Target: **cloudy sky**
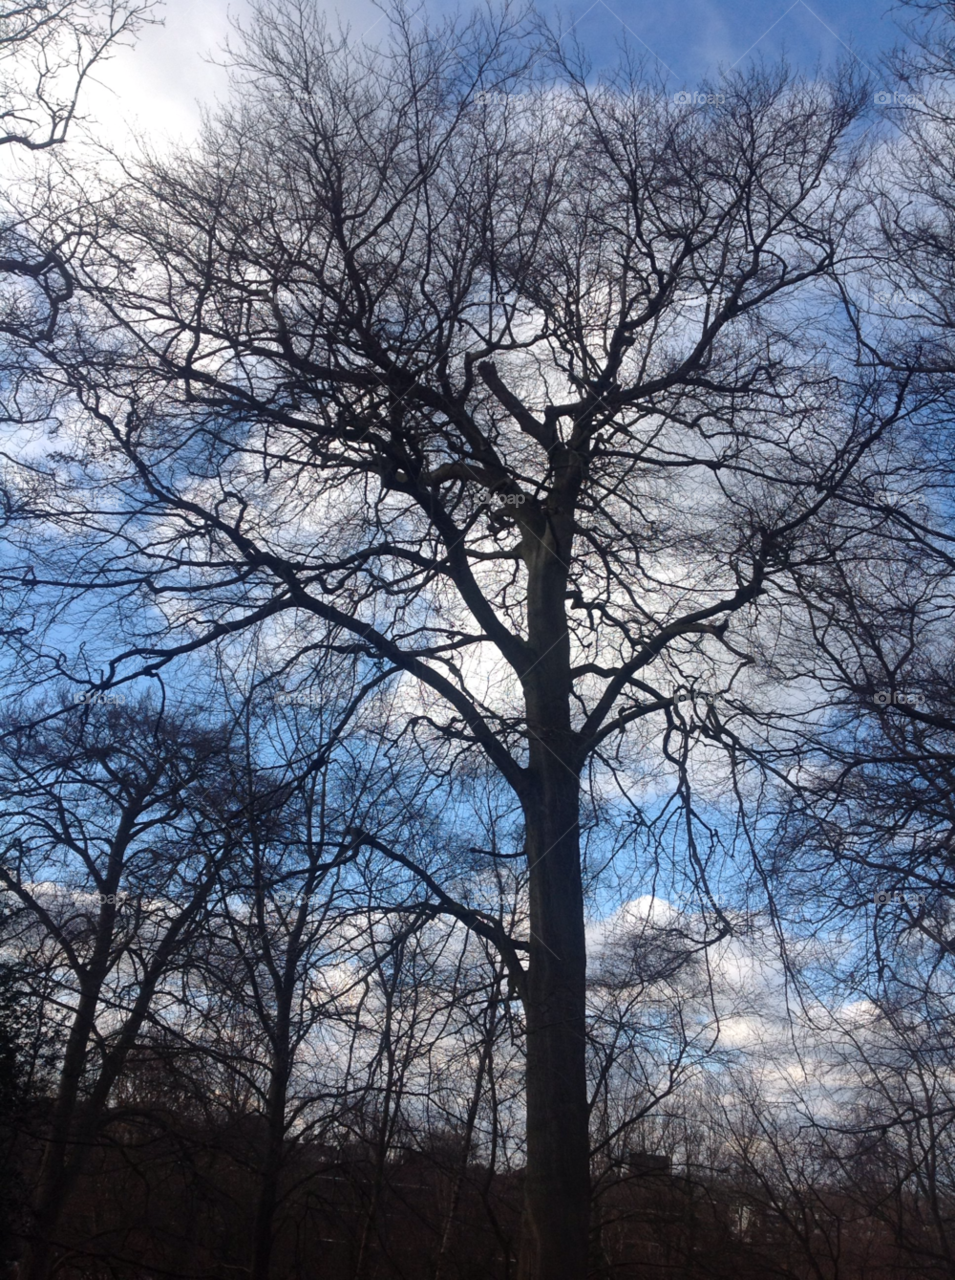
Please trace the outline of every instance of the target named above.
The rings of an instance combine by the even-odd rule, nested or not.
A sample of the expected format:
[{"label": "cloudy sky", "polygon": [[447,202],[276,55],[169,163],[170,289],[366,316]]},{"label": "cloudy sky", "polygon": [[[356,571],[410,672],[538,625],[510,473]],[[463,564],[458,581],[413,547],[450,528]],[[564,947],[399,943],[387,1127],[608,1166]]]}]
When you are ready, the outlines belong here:
[{"label": "cloudy sky", "polygon": [[[876,90],[887,80],[880,67],[880,56],[899,39],[904,10],[868,0],[685,0],[580,0],[570,4],[539,0],[538,8],[551,15],[561,14],[597,62],[612,55],[618,41],[625,36],[677,88],[694,88],[722,67],[745,65],[748,59],[785,57],[809,71],[845,58],[870,73]],[[225,89],[225,73],[212,62],[230,30],[230,20],[248,12],[248,0],[164,0],[155,10],[164,24],[147,29],[134,49],[124,51],[101,70],[85,104],[102,129],[114,136],[128,127],[169,136],[189,137],[198,125],[200,104],[211,105]],[[316,0],[332,19],[338,17],[358,35],[384,25],[382,13],[370,0]],[[423,0],[421,12],[436,15],[471,7],[466,3],[452,5],[443,0]]]}]

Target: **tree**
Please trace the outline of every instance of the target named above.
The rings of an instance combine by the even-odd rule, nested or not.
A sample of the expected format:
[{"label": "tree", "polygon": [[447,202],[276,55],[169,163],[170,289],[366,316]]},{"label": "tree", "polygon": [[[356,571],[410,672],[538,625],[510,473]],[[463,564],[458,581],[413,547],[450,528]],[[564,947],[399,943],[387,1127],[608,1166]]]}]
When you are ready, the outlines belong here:
[{"label": "tree", "polygon": [[[19,1187],[21,1173],[15,1151],[18,1127],[15,1118],[21,1115],[32,1084],[27,1042],[35,1037],[36,1009],[22,965],[14,958],[0,953],[0,1083],[0,1148],[3,1171],[0,1176],[0,1265],[4,1266],[24,1207]],[[5,893],[0,899],[0,939],[4,936],[9,919]]]},{"label": "tree", "polygon": [[[82,90],[93,68],[141,28],[153,6],[153,0],[5,0],[0,7],[0,149],[35,154],[60,148],[77,116]],[[6,285],[0,321],[0,335],[10,339],[40,333],[51,339],[61,307],[72,296],[72,280],[68,265],[70,240],[49,232],[49,179],[40,174],[25,209],[16,206],[11,183],[0,207],[0,278]]]},{"label": "tree", "polygon": [[951,1046],[946,1027],[953,994],[948,974],[935,974],[918,994],[911,983],[893,981],[877,1002],[856,1006],[855,1017],[845,1016],[833,1039],[844,1103],[836,1113],[817,1115],[815,1134],[835,1181],[862,1210],[887,1228],[886,1235],[908,1265],[915,1264],[923,1275],[948,1275],[955,1264],[955,1151],[952,1144],[953,1096],[951,1085]]},{"label": "tree", "polygon": [[[30,574],[7,578],[37,612],[122,590],[126,647],[98,644],[106,688],[250,628],[314,627],[301,652],[335,628],[358,657],[402,673],[407,731],[432,770],[463,770],[481,752],[520,806],[529,895],[528,933],[509,933],[494,914],[445,892],[440,904],[498,945],[526,1018],[527,1152],[523,1280],[577,1280],[586,1270],[589,1181],[581,803],[608,793],[647,830],[631,781],[655,770],[669,774],[675,806],[666,818],[687,875],[702,886],[724,839],[696,760],[733,772],[739,799],[773,722],[751,669],[803,600],[799,566],[833,558],[867,530],[865,515],[834,530],[857,467],[898,413],[894,383],[855,385],[853,340],[826,299],[854,214],[850,131],[865,97],[851,81],[801,83],[780,72],[731,75],[700,108],[660,95],[631,64],[597,85],[567,60],[543,59],[540,40],[508,11],[429,31],[397,11],[392,42],[378,53],[331,37],[306,3],[260,7],[235,59],[237,94],[194,153],[134,166],[84,257],[83,306],[73,306],[72,346],[42,352],[82,408],[86,444],[67,461],[49,459],[49,484],[70,478],[70,510],[44,508],[66,536],[29,550]],[[31,640],[28,652],[40,672],[55,656]],[[716,937],[732,927],[718,911]]]},{"label": "tree", "polygon": [[[324,986],[323,967],[347,961],[349,933],[362,935],[373,909],[361,892],[362,876],[352,869],[363,848],[355,831],[374,827],[390,779],[375,778],[356,743],[360,736],[351,722],[379,681],[357,689],[343,671],[344,661],[325,653],[314,660],[307,688],[291,695],[293,704],[275,703],[266,680],[241,702],[245,760],[234,781],[246,815],[244,845],[218,880],[215,906],[206,928],[200,954],[192,957],[193,981],[199,978],[206,1033],[203,1047],[244,1079],[264,1122],[265,1140],[258,1167],[259,1183],[250,1251],[251,1280],[269,1280],[281,1177],[292,1130],[300,1142],[309,1136],[316,1121],[327,1125],[335,1107],[329,1099],[316,1113],[315,1094],[327,1095],[326,1084],[304,1074],[299,1061],[320,1043],[324,1022],[337,1016],[338,993]],[[228,1034],[237,1020],[246,1032],[241,1044]],[[294,709],[296,700],[305,705],[304,720]]]},{"label": "tree", "polygon": [[785,790],[781,822],[772,829],[769,861],[778,889],[802,924],[837,920],[856,931],[863,910],[871,927],[866,994],[877,996],[880,985],[901,981],[915,933],[933,942],[940,962],[949,962],[955,948],[952,928],[955,726],[955,648],[952,643],[953,527],[952,519],[955,329],[951,308],[955,213],[951,87],[955,84],[954,9],[950,3],[907,3],[912,41],[889,60],[886,68],[896,86],[885,112],[890,130],[866,177],[870,214],[854,280],[843,282],[847,310],[860,340],[860,358],[880,376],[895,378],[904,394],[904,427],[882,442],[859,472],[854,502],[875,517],[868,554],[843,555],[825,567],[826,585],[807,609],[804,627],[790,641],[816,673],[822,693],[817,723],[801,741],[802,785]]},{"label": "tree", "polygon": [[0,109],[0,146],[14,146],[34,151],[51,149],[64,141],[77,112],[81,92],[92,68],[139,28],[153,4],[131,3],[126,0],[61,0],[52,4],[36,0],[6,0],[0,11],[0,63],[4,70]]},{"label": "tree", "polygon": [[56,969],[58,981],[47,1015],[60,1023],[62,1049],[34,1198],[31,1235],[23,1274],[31,1280],[45,1280],[56,1253],[58,1224],[67,1198],[101,1126],[110,1093],[172,965],[199,925],[222,864],[233,854],[241,835],[228,803],[228,735],[185,725],[142,702],[134,705],[81,705],[43,729],[17,727],[5,735],[0,777],[5,852],[0,881],[19,905],[7,932],[27,970]]}]

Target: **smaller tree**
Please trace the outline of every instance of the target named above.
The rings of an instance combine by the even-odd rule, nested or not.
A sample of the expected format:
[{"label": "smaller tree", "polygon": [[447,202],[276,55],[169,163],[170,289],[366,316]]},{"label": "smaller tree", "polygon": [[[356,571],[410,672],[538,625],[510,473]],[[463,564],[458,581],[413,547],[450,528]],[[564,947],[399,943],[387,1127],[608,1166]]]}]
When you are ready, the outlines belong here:
[{"label": "smaller tree", "polygon": [[[18,1122],[30,1085],[28,1045],[35,1020],[35,1010],[22,968],[15,958],[0,950],[0,1268],[2,1268],[23,1211],[17,1154]],[[7,897],[0,894],[0,943],[4,937],[8,922]]]},{"label": "smaller tree", "polygon": [[141,702],[133,707],[96,704],[74,707],[42,729],[11,727],[0,741],[0,797],[6,852],[0,867],[0,882],[17,902],[9,934],[22,963],[40,973],[53,971],[57,982],[52,1008],[62,1034],[62,1050],[33,1202],[33,1225],[23,1275],[30,1280],[46,1280],[54,1261],[57,1229],[68,1193],[82,1169],[102,1123],[108,1098],[167,972],[200,923],[220,867],[235,851],[241,835],[229,805],[228,734],[223,730],[197,728]]},{"label": "smaller tree", "polygon": [[153,0],[27,0],[5,0],[0,7],[0,146],[13,145],[32,151],[46,150],[63,142],[77,113],[81,91],[94,66],[137,30],[153,6]]},{"label": "smaller tree", "polygon": [[[60,147],[77,116],[82,91],[94,67],[104,61],[119,46],[132,38],[148,18],[156,0],[0,0],[0,153],[11,150],[36,154]],[[61,306],[72,296],[73,283],[67,264],[69,239],[49,229],[49,209],[54,181],[42,167],[27,173],[22,209],[18,205],[9,186],[0,204],[0,281],[4,291],[0,307],[0,337],[51,339]],[[23,369],[15,358],[14,370]]]},{"label": "smaller tree", "polygon": [[[323,1083],[309,1078],[300,1061],[314,1055],[323,1033],[322,1023],[335,1015],[337,993],[325,980],[324,969],[340,961],[356,913],[367,923],[368,902],[356,903],[349,871],[362,849],[352,832],[374,805],[380,789],[352,756],[348,736],[352,719],[375,679],[363,687],[350,680],[338,663],[315,664],[307,693],[291,696],[294,700],[286,715],[255,716],[256,693],[246,697],[241,710],[246,759],[234,787],[245,809],[246,842],[221,877],[200,953],[193,954],[193,967],[201,986],[203,1048],[245,1078],[251,1108],[264,1123],[264,1146],[253,1157],[259,1184],[252,1228],[251,1280],[269,1280],[282,1179],[291,1133],[303,1140],[335,1110],[334,1098],[317,1108],[315,1094],[327,1096]],[[296,696],[308,707],[301,717],[293,709]],[[256,734],[262,730],[268,745],[260,752]]]}]

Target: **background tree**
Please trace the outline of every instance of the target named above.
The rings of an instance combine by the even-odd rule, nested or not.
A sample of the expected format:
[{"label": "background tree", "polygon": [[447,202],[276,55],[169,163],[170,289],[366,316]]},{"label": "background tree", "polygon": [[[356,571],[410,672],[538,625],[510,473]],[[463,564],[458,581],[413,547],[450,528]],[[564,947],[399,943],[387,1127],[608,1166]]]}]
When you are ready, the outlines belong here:
[{"label": "background tree", "polygon": [[[360,940],[386,902],[370,902],[365,873],[354,866],[363,849],[354,832],[367,827],[384,831],[388,815],[394,820],[388,768],[376,771],[375,751],[363,752],[357,713],[368,714],[362,704],[380,680],[357,686],[344,662],[325,651],[312,662],[307,685],[287,691],[264,677],[240,701],[243,757],[233,780],[245,814],[245,841],[218,878],[214,905],[200,949],[191,959],[203,1049],[243,1080],[250,1095],[247,1111],[262,1114],[264,1142],[252,1161],[260,1178],[250,1248],[252,1280],[268,1280],[284,1173],[290,1146],[308,1139],[317,1124],[327,1131],[337,1110],[331,1071],[310,1071],[301,1060],[320,1052],[328,1020],[341,1020],[341,1001],[363,981]],[[356,971],[344,990],[324,976],[327,969],[352,964]],[[185,1036],[192,1041],[197,1029],[191,1025]]]},{"label": "background tree", "polygon": [[81,91],[94,65],[102,60],[141,26],[152,5],[115,0],[65,0],[52,4],[30,1],[6,0],[0,11],[0,65],[3,69],[0,103],[0,144],[34,151],[51,149],[64,141],[77,112]]},{"label": "background tree", "polygon": [[[0,1265],[6,1267],[16,1254],[15,1236],[23,1227],[22,1220],[26,1207],[22,1193],[22,1173],[17,1151],[18,1119],[23,1116],[27,1100],[35,1086],[31,1048],[36,1042],[39,1030],[36,1003],[31,997],[29,979],[25,966],[12,948],[4,948],[0,953],[0,1168]],[[0,939],[5,938],[9,921],[8,894],[0,894]]]},{"label": "background tree", "polygon": [[766,863],[776,883],[778,904],[796,929],[830,923],[869,940],[853,961],[854,977],[873,1000],[910,979],[923,991],[924,971],[913,976],[909,955],[919,933],[936,947],[938,960],[949,964],[952,950],[955,726],[955,649],[952,644],[953,526],[953,381],[952,250],[955,234],[951,90],[955,80],[953,5],[933,2],[904,5],[912,40],[887,62],[887,74],[898,87],[885,111],[889,130],[867,169],[868,214],[855,265],[841,282],[846,308],[860,340],[860,359],[879,377],[892,377],[905,392],[899,430],[881,442],[858,472],[853,502],[872,513],[868,555],[862,545],[825,566],[826,590],[810,594],[803,627],[791,631],[791,649],[818,681],[817,720],[801,741],[798,771],[791,770],[779,824],[772,826]]},{"label": "background tree", "polygon": [[33,955],[32,969],[56,968],[58,987],[44,1014],[59,1021],[62,1051],[36,1185],[24,1276],[45,1279],[55,1261],[58,1223],[69,1191],[90,1152],[111,1092],[172,963],[200,923],[221,866],[242,839],[229,805],[227,733],[190,726],[142,702],[135,705],[78,705],[43,729],[32,727],[7,731],[0,771],[6,851],[0,870],[0,880],[19,905],[7,932],[24,960]]},{"label": "background tree", "polygon": [[[5,0],[0,7],[0,152],[8,163],[14,153],[40,154],[60,147],[76,119],[83,87],[93,68],[134,35],[149,18],[153,0],[22,0]],[[15,338],[41,333],[51,339],[59,310],[72,294],[72,279],[67,264],[71,238],[58,235],[50,226],[51,171],[34,167],[26,184],[15,183],[12,168],[5,171],[6,188],[0,211],[0,337]],[[8,411],[17,402],[6,387],[4,397]]]},{"label": "background tree", "polygon": [[948,1029],[951,988],[947,975],[941,975],[919,996],[910,985],[895,981],[876,1004],[858,1007],[855,1018],[842,1018],[836,1043],[847,1108],[817,1119],[815,1131],[833,1181],[859,1211],[877,1221],[901,1258],[927,1275],[947,1275],[955,1255],[955,1190],[952,1131],[955,1114],[951,1084],[951,1049]]}]

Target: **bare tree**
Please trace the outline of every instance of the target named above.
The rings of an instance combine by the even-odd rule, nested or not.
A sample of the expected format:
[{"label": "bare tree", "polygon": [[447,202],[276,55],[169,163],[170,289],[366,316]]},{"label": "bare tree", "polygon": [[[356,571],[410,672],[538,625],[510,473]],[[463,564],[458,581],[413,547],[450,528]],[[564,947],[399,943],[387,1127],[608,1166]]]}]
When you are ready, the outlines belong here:
[{"label": "bare tree", "polygon": [[955,772],[955,648],[952,643],[955,526],[952,521],[955,331],[952,301],[955,201],[952,90],[955,80],[954,11],[951,3],[915,0],[902,9],[911,20],[908,45],[886,62],[885,116],[891,128],[867,170],[870,216],[852,281],[843,280],[845,303],[860,343],[860,360],[898,381],[904,393],[903,428],[882,442],[859,471],[851,501],[872,516],[868,555],[861,546],[825,565],[826,589],[810,594],[804,626],[790,636],[821,688],[816,725],[804,734],[799,749],[800,786],[788,786],[781,823],[773,831],[767,865],[792,912],[821,926],[825,918],[870,935],[868,995],[902,978],[905,952],[915,932],[932,941],[942,962],[953,954],[952,902],[955,897]]},{"label": "bare tree", "polygon": [[835,1116],[817,1116],[816,1134],[833,1181],[860,1210],[882,1225],[885,1236],[901,1257],[927,1275],[948,1275],[955,1264],[955,1149],[952,1139],[955,1116],[951,1048],[945,1028],[951,1003],[950,982],[933,983],[919,996],[900,984],[853,1021],[845,1020],[835,1044],[839,1072],[845,1081],[844,1105]]},{"label": "bare tree", "polygon": [[[245,766],[236,781],[247,814],[245,845],[218,882],[216,905],[194,967],[202,976],[207,1052],[215,1046],[214,1027],[239,1021],[252,1031],[241,1050],[227,1039],[215,1052],[233,1071],[244,1075],[266,1125],[252,1238],[250,1273],[254,1280],[268,1280],[281,1180],[290,1133],[306,1138],[316,1118],[326,1127],[336,1110],[323,1079],[312,1079],[299,1064],[304,1053],[318,1053],[323,1021],[341,1017],[337,1006],[348,993],[329,988],[323,970],[346,962],[355,945],[347,940],[367,927],[369,908],[361,874],[350,871],[363,846],[353,832],[377,823],[368,813],[382,810],[381,793],[391,780],[370,777],[351,736],[358,734],[350,722],[368,691],[345,681],[326,656],[312,671],[307,690],[305,724],[293,713],[283,732],[276,730],[273,700],[262,685],[243,700]],[[265,701],[265,716],[255,708]]]},{"label": "bare tree", "polygon": [[47,728],[8,731],[2,763],[3,826],[6,846],[0,879],[19,906],[8,932],[23,962],[34,955],[38,972],[55,967],[59,981],[45,1015],[59,1020],[63,1044],[33,1205],[33,1222],[23,1274],[33,1280],[45,1279],[56,1256],[57,1227],[69,1191],[82,1168],[102,1121],[109,1096],[175,958],[197,929],[223,862],[233,853],[241,836],[230,825],[226,734],[186,726],[142,703],[135,706],[80,706]]},{"label": "bare tree", "polygon": [[588,978],[589,1072],[591,1083],[591,1129],[597,1193],[603,1184],[613,1184],[627,1166],[645,1119],[666,1100],[671,1100],[679,1088],[706,1061],[714,1070],[718,1062],[719,1017],[729,1016],[728,1006],[714,1014],[715,995],[711,975],[704,960],[705,941],[692,938],[692,929],[674,913],[662,920],[651,911],[639,919],[627,914],[612,923],[602,944],[591,956]]},{"label": "bare tree", "polygon": [[[60,147],[76,118],[83,88],[92,71],[148,22],[153,0],[6,0],[0,7],[0,151],[8,160],[13,152],[42,153]],[[59,235],[51,227],[52,188],[56,178],[48,171],[33,169],[22,203],[13,197],[10,183],[0,208],[0,278],[4,286],[0,336],[17,339],[41,333],[50,340],[61,308],[72,297],[73,282],[68,266],[72,238]],[[8,403],[15,399],[8,389],[3,399]]]},{"label": "bare tree", "polygon": [[6,0],[0,11],[0,66],[3,70],[0,98],[0,146],[14,145],[33,151],[51,149],[64,141],[77,112],[81,91],[93,68],[136,32],[153,5],[122,0],[64,0],[51,4],[36,0]]},{"label": "bare tree", "polygon": [[[195,153],[135,167],[85,264],[71,351],[45,352],[82,407],[88,454],[102,467],[83,484],[74,468],[67,511],[53,458],[47,474],[61,504],[49,517],[78,537],[31,548],[8,583],[36,611],[123,590],[127,647],[98,646],[105,688],[245,629],[311,623],[315,644],[328,627],[349,634],[352,653],[401,672],[407,735],[432,770],[467,770],[469,754],[483,753],[520,807],[524,847],[485,855],[527,857],[528,931],[509,931],[499,916],[426,878],[433,900],[498,946],[526,1015],[527,1204],[521,1268],[523,1280],[577,1278],[586,1270],[589,1170],[582,804],[617,788],[615,803],[636,808],[629,779],[653,768],[667,775],[675,802],[666,819],[688,875],[703,886],[725,833],[706,817],[704,762],[736,775],[737,835],[750,838],[746,774],[777,724],[752,674],[819,581],[799,567],[829,561],[870,534],[868,513],[849,519],[843,495],[900,410],[893,378],[857,386],[854,341],[826,300],[854,214],[853,159],[846,138],[865,97],[853,83],[799,83],[781,74],[739,74],[714,87],[703,108],[664,97],[631,66],[598,85],[566,61],[554,63],[508,11],[432,32],[397,12],[392,43],[378,53],[332,38],[305,3],[261,7],[236,57],[237,95]],[[132,606],[137,590],[154,630],[144,633]],[[29,641],[40,672],[55,656]],[[733,927],[718,911],[715,938]]]}]

